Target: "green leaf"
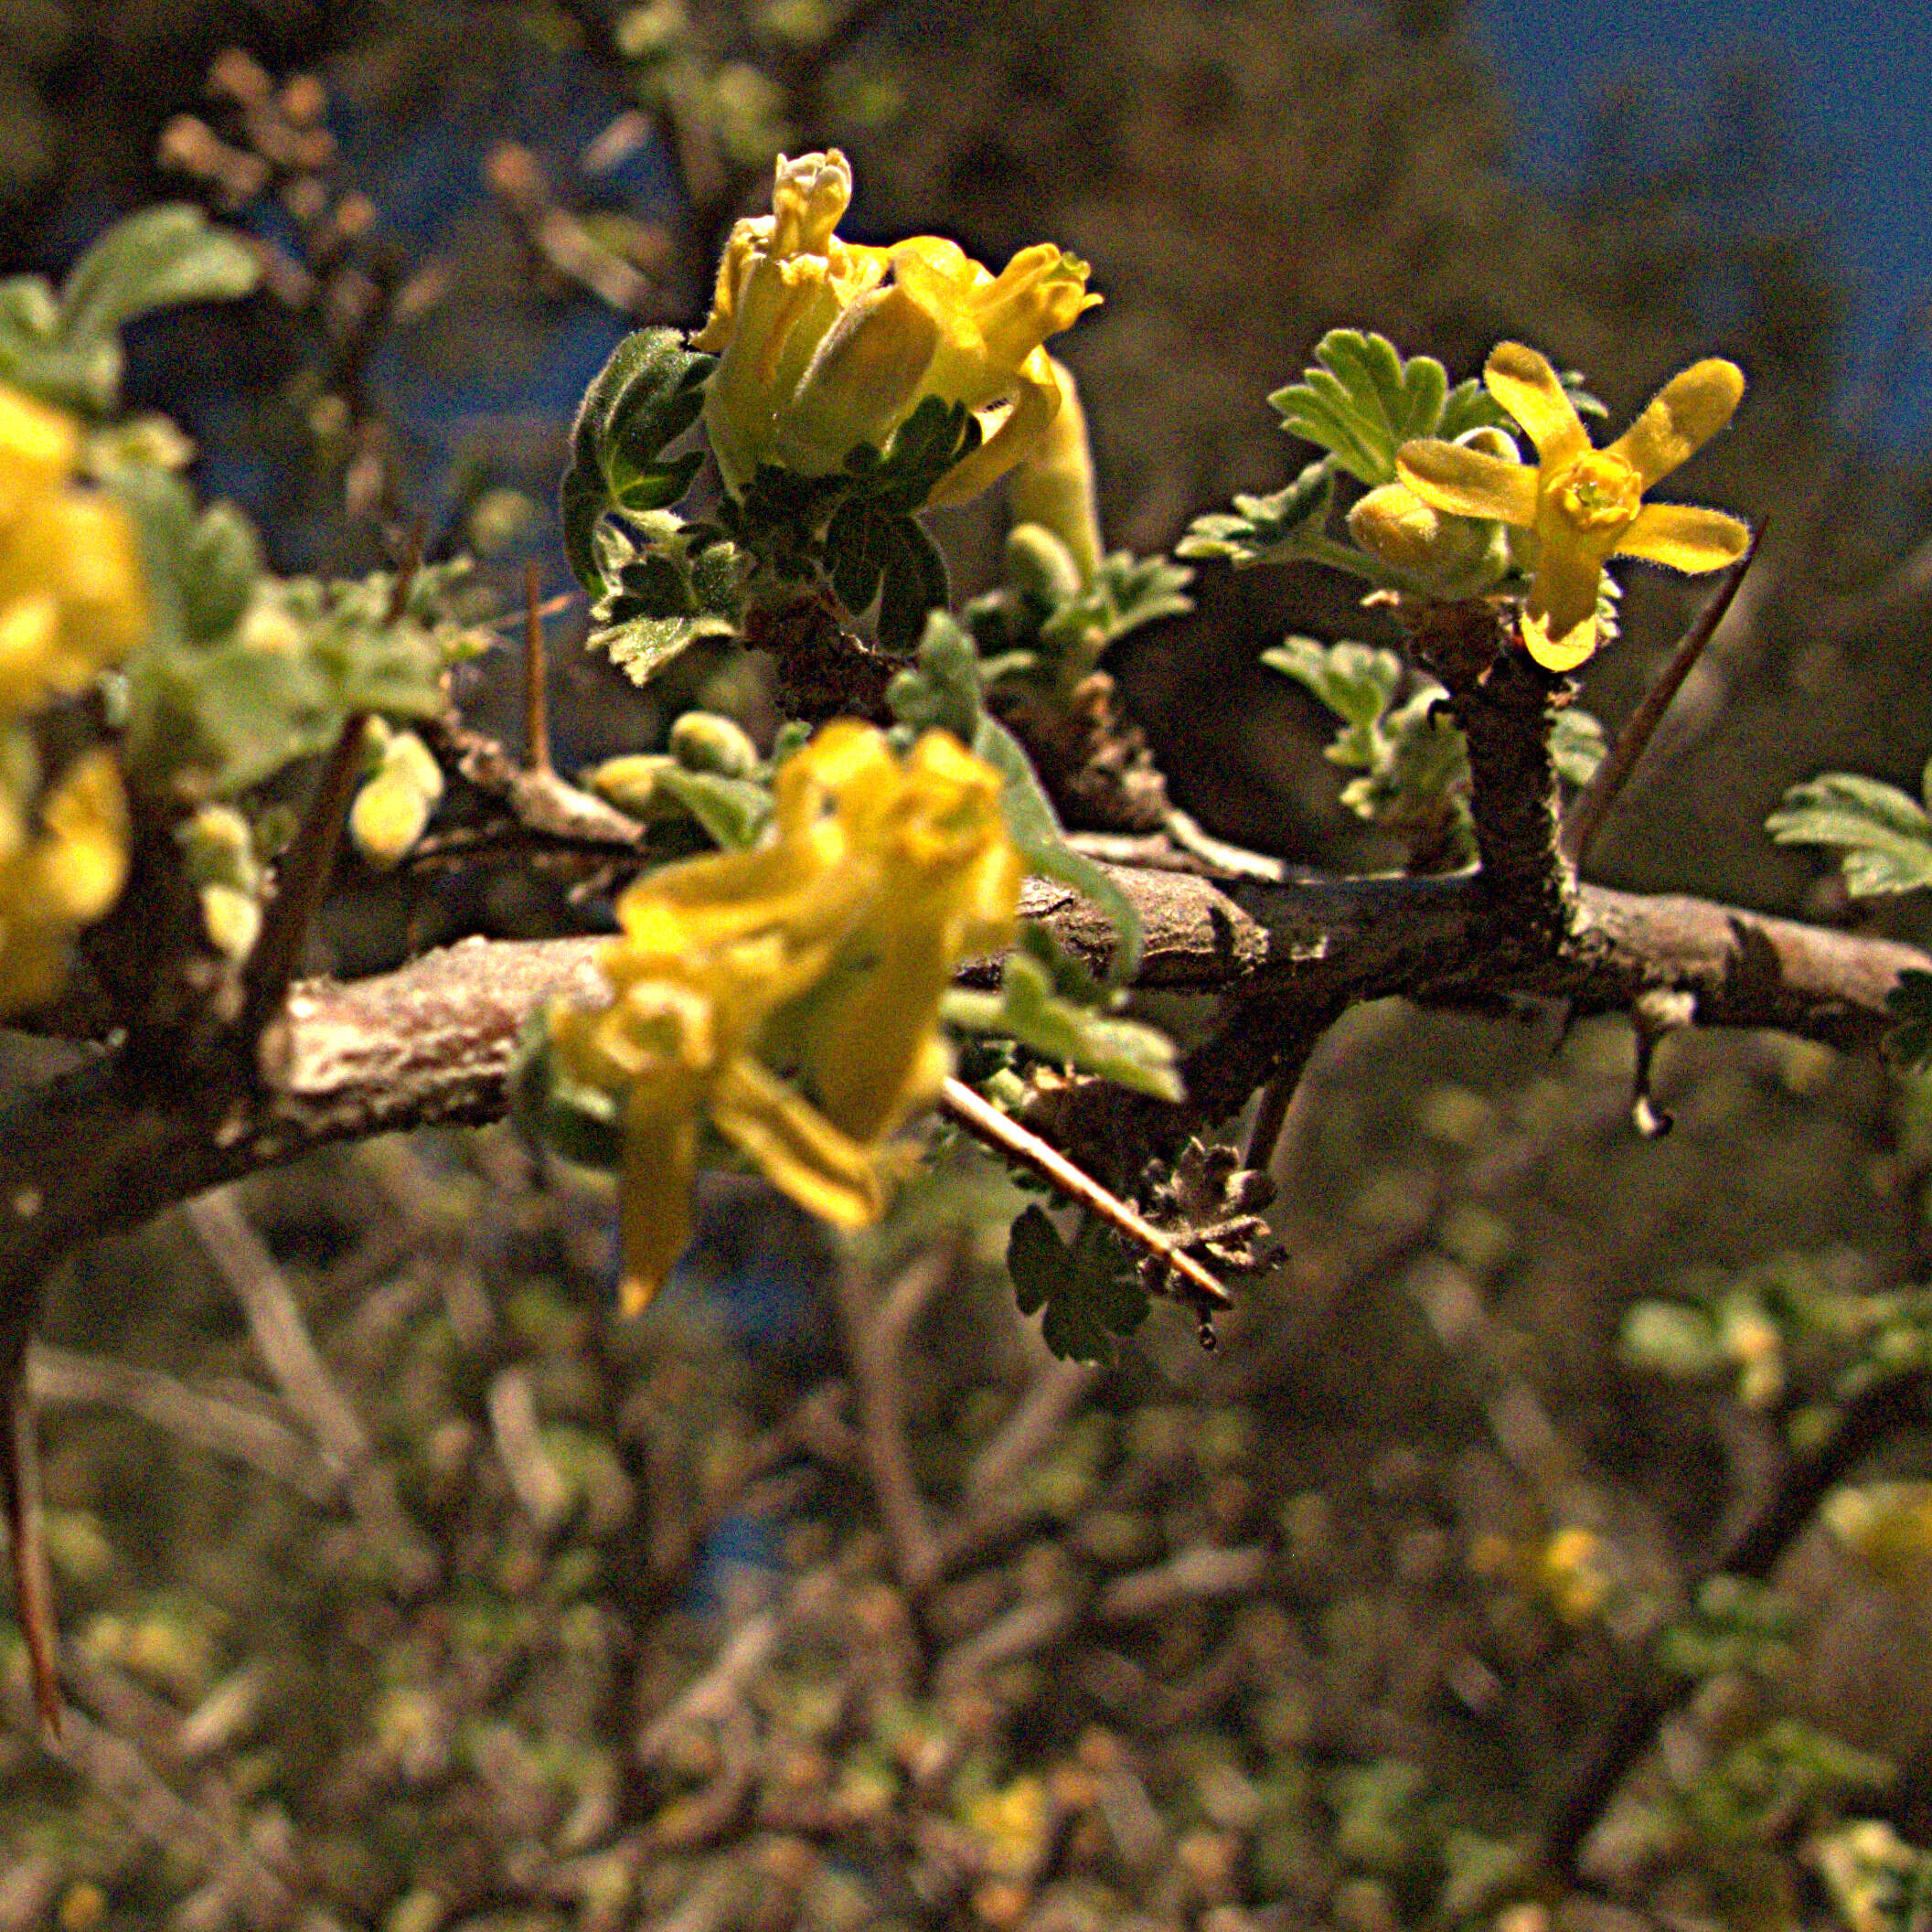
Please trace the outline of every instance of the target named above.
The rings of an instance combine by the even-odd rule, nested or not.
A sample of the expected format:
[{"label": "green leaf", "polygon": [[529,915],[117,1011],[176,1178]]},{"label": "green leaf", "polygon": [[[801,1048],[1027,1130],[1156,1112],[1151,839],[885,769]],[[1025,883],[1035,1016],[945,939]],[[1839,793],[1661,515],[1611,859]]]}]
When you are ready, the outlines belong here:
[{"label": "green leaf", "polygon": [[1510,415],[1490,395],[1478,378],[1467,378],[1447,391],[1434,435],[1452,442],[1475,427],[1496,428],[1512,431],[1518,428]]},{"label": "green leaf", "polygon": [[1125,1261],[1103,1230],[1092,1222],[1084,1222],[1071,1248],[1063,1242],[1043,1210],[1036,1204],[1026,1209],[1014,1223],[1009,1241],[1008,1265],[1020,1310],[1028,1316],[1044,1309],[1041,1337],[1057,1358],[1088,1363],[1108,1364],[1116,1354],[1116,1338],[1133,1333],[1146,1318],[1149,1298],[1133,1265]]},{"label": "green leaf", "polygon": [[1846,888],[1856,896],[1897,893],[1932,885],[1932,821],[1923,806],[1895,786],[1860,774],[1826,774],[1788,790],[1782,806],[1767,819],[1767,827],[1777,842],[1812,844],[1839,849]]},{"label": "green leaf", "polygon": [[185,304],[237,298],[251,293],[262,279],[259,261],[238,236],[211,225],[201,208],[189,203],[168,203],[143,209],[116,223],[94,242],[70,271],[60,294],[58,331],[65,340],[79,347],[107,336],[141,315]]},{"label": "green leaf", "polygon": [[978,448],[983,433],[976,415],[963,403],[949,403],[936,396],[927,396],[896,429],[887,455],[861,443],[846,456],[845,469],[864,498],[882,510],[906,515],[922,507],[934,486],[959,461]]},{"label": "green leaf", "polygon": [[1183,1098],[1173,1042],[1155,1028],[1100,1013],[1057,995],[1048,968],[1027,953],[1009,954],[998,995],[954,990],[947,993],[942,1017],[966,1031],[1009,1036],[1042,1058],[1073,1065],[1126,1087],[1173,1103]]},{"label": "green leaf", "polygon": [[643,685],[693,644],[710,637],[728,638],[736,635],[735,625],[728,620],[701,613],[683,616],[635,618],[620,624],[596,626],[586,636],[586,647],[604,651],[635,684]]},{"label": "green leaf", "polygon": [[888,688],[887,701],[897,721],[913,731],[945,729],[966,744],[974,745],[983,715],[982,688],[983,669],[973,639],[949,613],[936,610],[930,614],[920,645],[915,666],[897,674]]},{"label": "green leaf", "polygon": [[[1297,680],[1351,729],[1342,742],[1354,742],[1372,731],[1393,701],[1405,671],[1402,661],[1394,652],[1346,640],[1329,646],[1305,635],[1292,635],[1262,654],[1262,663]],[[1358,758],[1340,756],[1332,747],[1329,755],[1338,763],[1358,763]]]},{"label": "green leaf", "polygon": [[1342,469],[1372,487],[1395,479],[1395,450],[1406,440],[1436,433],[1443,415],[1447,380],[1441,362],[1425,356],[1404,361],[1384,336],[1336,328],[1324,335],[1315,350],[1315,363],[1298,382],[1276,392],[1268,399],[1282,415],[1284,429],[1326,451]]},{"label": "green leaf", "polygon": [[929,613],[946,604],[948,592],[945,567],[935,544],[908,513],[881,508],[863,497],[849,497],[834,513],[826,530],[825,546],[835,589],[851,614],[861,617],[879,604],[878,629],[881,646],[894,652],[908,652],[918,641]]},{"label": "green leaf", "polygon": [[1695,1379],[1713,1374],[1726,1367],[1729,1359],[1715,1323],[1706,1311],[1682,1303],[1647,1299],[1635,1305],[1626,1315],[1618,1342],[1618,1354],[1629,1366],[1679,1379]]},{"label": "green leaf", "polygon": [[770,820],[774,803],[769,789],[754,781],[710,772],[689,771],[673,763],[655,774],[655,789],[676,801],[698,823],[717,846],[728,850],[742,850],[753,845]]},{"label": "green leaf", "polygon": [[235,795],[297,760],[326,750],[351,711],[365,710],[397,719],[430,716],[441,709],[443,653],[433,606],[454,574],[445,568],[420,572],[409,612],[392,623],[388,614],[393,582],[389,573],[325,584],[311,579],[242,583],[254,559],[252,534],[239,512],[222,505],[197,518],[192,497],[178,476],[133,464],[115,475],[114,490],[133,516],[142,544],[151,614],[148,633],[126,664],[129,770],[154,794],[181,784],[197,799]]},{"label": "green leaf", "polygon": [[262,549],[251,523],[236,506],[224,502],[214,504],[202,515],[188,536],[183,564],[183,619],[190,638],[208,640],[226,635],[241,618],[262,569]]},{"label": "green leaf", "polygon": [[744,554],[726,539],[705,541],[716,532],[710,527],[686,524],[672,511],[657,510],[637,514],[597,530],[594,542],[605,591],[593,603],[587,647],[605,651],[635,683],[644,684],[688,646],[705,638],[733,638],[741,633]]},{"label": "green leaf", "polygon": [[1115,927],[1118,939],[1107,977],[1108,985],[1123,985],[1138,970],[1142,936],[1137,909],[1103,866],[1070,847],[1028,757],[1013,735],[983,710],[980,662],[972,638],[947,611],[931,612],[920,646],[916,667],[896,676],[888,688],[887,700],[899,722],[911,730],[947,729],[1002,774],[1001,809],[1008,831],[1031,873],[1066,884],[1094,902]]},{"label": "green leaf", "polygon": [[1308,560],[1325,551],[1326,528],[1334,496],[1333,461],[1326,456],[1306,466],[1287,486],[1268,496],[1236,495],[1233,513],[1212,513],[1196,518],[1176,548],[1178,557],[1226,559],[1237,568]]},{"label": "green leaf", "polygon": [[1001,803],[1009,835],[1033,875],[1052,879],[1080,892],[1096,906],[1114,926],[1118,941],[1109,964],[1105,983],[1117,987],[1130,982],[1140,967],[1143,935],[1137,907],[1101,864],[1068,845],[1051,804],[1021,747],[1006,729],[989,717],[982,717],[970,747],[1003,774]]},{"label": "green leaf", "polygon": [[1559,777],[1566,784],[1580,789],[1590,782],[1607,750],[1602,723],[1590,712],[1573,707],[1558,712],[1550,742],[1552,760]]},{"label": "green leaf", "polygon": [[702,408],[704,385],[717,358],[688,349],[681,333],[667,327],[636,331],[620,343],[586,392],[572,427],[560,503],[565,554],[579,582],[594,601],[607,589],[595,539],[600,519],[611,509],[639,513],[663,509],[682,497],[703,457],[700,452],[666,460],[662,451],[696,420]]}]

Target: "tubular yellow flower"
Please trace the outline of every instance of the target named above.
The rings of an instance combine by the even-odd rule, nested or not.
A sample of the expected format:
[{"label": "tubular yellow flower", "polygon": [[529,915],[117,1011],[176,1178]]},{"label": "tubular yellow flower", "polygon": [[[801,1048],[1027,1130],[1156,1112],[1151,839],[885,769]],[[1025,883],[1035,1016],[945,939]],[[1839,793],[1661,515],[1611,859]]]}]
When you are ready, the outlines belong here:
[{"label": "tubular yellow flower", "polygon": [[1741,557],[1750,539],[1746,526],[1722,512],[1685,506],[1644,504],[1643,494],[1682,464],[1729,422],[1743,393],[1744,377],[1735,365],[1717,358],[1701,361],[1672,379],[1615,443],[1596,451],[1548,360],[1521,344],[1502,343],[1487,360],[1484,383],[1529,434],[1541,458],[1536,466],[1515,463],[1462,444],[1430,439],[1406,443],[1396,455],[1401,482],[1429,506],[1457,516],[1493,519],[1534,531],[1536,565],[1522,619],[1523,640],[1535,660],[1552,671],[1566,671],[1584,662],[1596,648],[1596,604],[1601,567],[1613,555],[1633,555],[1690,574],[1721,569]]},{"label": "tubular yellow flower", "polygon": [[891,1160],[883,1141],[946,1071],[937,1019],[941,997],[960,957],[1011,939],[1022,868],[998,814],[998,774],[942,731],[928,732],[902,761],[874,727],[842,720],[827,726],[777,773],[773,832],[758,849],[686,859],[639,880],[617,903],[622,932],[601,961],[614,998],[600,1009],[553,1009],[549,1030],[559,1066],[571,1079],[619,1100],[624,1140],[621,1181],[624,1309],[635,1312],[655,1294],[690,1235],[689,1193],[709,1131],[809,1211],[841,1226],[867,1225],[883,1211]]},{"label": "tubular yellow flower", "polygon": [[852,174],[844,154],[836,150],[777,161],[772,215],[741,220],[733,229],[718,276],[711,315],[692,346],[721,356],[707,387],[705,422],[728,486],[741,492],[762,462],[808,475],[834,472],[859,443],[884,449],[901,422],[929,396],[965,405],[977,415],[986,440],[935,485],[930,501],[956,502],[981,491],[1026,455],[1051,422],[1062,395],[1041,344],[1100,298],[1086,292],[1087,266],[1047,243],[1020,251],[997,277],[943,238],[915,236],[885,250],[846,243],[834,231],[851,197]]},{"label": "tubular yellow flower", "polygon": [[10,798],[0,798],[0,1014],[12,1014],[44,1004],[58,993],[64,978],[69,945],[78,930],[101,919],[112,908],[126,879],[128,831],[125,796],[112,753],[99,748],[80,755],[39,805],[40,830],[32,829],[27,814]]},{"label": "tubular yellow flower", "polygon": [[76,695],[124,656],[140,636],[146,612],[134,541],[125,516],[111,499],[70,486],[80,447],[78,429],[69,418],[0,385],[0,715],[18,718],[57,698]]},{"label": "tubular yellow flower", "polygon": [[69,418],[0,384],[0,1013],[10,1014],[47,1002],[59,990],[73,935],[111,910],[125,881],[128,841],[126,803],[117,765],[105,749],[83,753],[46,792],[32,735],[20,721],[54,700],[80,694],[137,642],[145,618],[144,600],[133,533],[119,506],[72,483],[80,451],[80,429]]},{"label": "tubular yellow flower", "polygon": [[1009,512],[1015,527],[1029,522],[1040,525],[1060,539],[1077,566],[1083,584],[1091,584],[1104,554],[1090,437],[1073,372],[1055,358],[1047,358],[1060,392],[1060,406],[1036,448],[1015,469],[1009,485]]}]

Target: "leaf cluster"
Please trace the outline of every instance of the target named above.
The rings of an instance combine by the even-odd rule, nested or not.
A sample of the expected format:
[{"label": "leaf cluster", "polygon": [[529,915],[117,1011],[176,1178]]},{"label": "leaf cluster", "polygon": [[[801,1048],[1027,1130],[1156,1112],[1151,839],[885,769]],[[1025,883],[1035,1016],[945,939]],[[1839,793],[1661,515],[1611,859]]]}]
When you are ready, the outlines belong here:
[{"label": "leaf cluster", "polygon": [[[1340,793],[1343,806],[1379,829],[1407,838],[1432,855],[1446,850],[1458,863],[1474,860],[1475,844],[1468,801],[1470,779],[1466,742],[1447,707],[1447,692],[1439,683],[1413,672],[1393,651],[1348,640],[1327,644],[1295,634],[1262,655],[1264,663],[1293,678],[1340,720],[1340,728],[1323,755],[1355,774]],[[1592,715],[1572,706],[1558,713],[1550,748],[1559,776],[1572,786],[1586,784],[1605,753],[1603,729]]]},{"label": "leaf cluster", "polygon": [[1163,617],[1186,614],[1193,605],[1185,590],[1194,573],[1162,556],[1137,557],[1123,550],[1102,557],[1090,581],[1084,581],[1064,542],[1041,525],[1024,523],[1009,533],[1005,550],[1007,582],[966,604],[963,616],[977,645],[989,684],[1046,688],[1062,702],[1097,665],[1109,646],[1123,636]]},{"label": "leaf cluster", "polygon": [[1766,822],[1777,843],[1819,845],[1837,851],[1846,888],[1857,897],[1902,893],[1932,885],[1932,817],[1926,808],[1932,800],[1932,764],[1927,764],[1917,800],[1895,785],[1855,774],[1829,773],[1792,787]]},{"label": "leaf cluster", "polygon": [[58,295],[40,275],[16,275],[0,282],[0,379],[53,406],[91,416],[110,414],[117,406],[124,362],[120,330],[144,315],[187,304],[240,297],[255,289],[262,272],[256,257],[237,236],[211,226],[201,208],[183,202],[145,208],[109,228],[76,262]]},{"label": "leaf cluster", "polygon": [[148,466],[129,466],[112,480],[138,526],[150,602],[149,634],[124,667],[128,769],[152,794],[197,801],[234,795],[263,782],[287,764],[326,750],[353,712],[420,720],[442,709],[441,674],[453,658],[476,648],[476,635],[452,613],[452,592],[468,566],[459,561],[416,571],[400,611],[393,611],[394,574],[379,571],[358,581],[279,580],[266,573],[253,528],[235,507],[221,502],[201,511],[179,477]]}]

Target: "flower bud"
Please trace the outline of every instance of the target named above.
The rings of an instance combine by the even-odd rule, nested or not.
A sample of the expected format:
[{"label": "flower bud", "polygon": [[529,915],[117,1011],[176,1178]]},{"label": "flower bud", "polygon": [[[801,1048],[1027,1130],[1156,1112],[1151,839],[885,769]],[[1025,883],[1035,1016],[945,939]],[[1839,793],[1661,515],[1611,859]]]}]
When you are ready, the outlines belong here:
[{"label": "flower bud", "polygon": [[417,843],[443,792],[444,783],[441,768],[421,739],[409,731],[392,734],[381,751],[379,771],[358,793],[349,818],[350,836],[367,861],[379,870],[393,867]]},{"label": "flower bud", "polygon": [[757,749],[750,737],[732,719],[715,713],[692,710],[680,715],[670,727],[667,742],[671,755],[683,769],[742,778],[753,774],[759,763]]},{"label": "flower bud", "polygon": [[1347,520],[1350,535],[1361,549],[1414,580],[1417,588],[1446,601],[1475,595],[1500,579],[1507,566],[1507,549],[1499,527],[1444,513],[1433,508],[1402,483],[1391,483],[1368,492],[1350,511]]}]

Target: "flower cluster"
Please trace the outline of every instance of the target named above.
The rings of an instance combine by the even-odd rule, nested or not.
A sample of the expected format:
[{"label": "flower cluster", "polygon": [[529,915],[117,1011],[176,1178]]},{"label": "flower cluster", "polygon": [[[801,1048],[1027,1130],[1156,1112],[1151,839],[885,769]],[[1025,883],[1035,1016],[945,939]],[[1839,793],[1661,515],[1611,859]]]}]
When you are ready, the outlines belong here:
[{"label": "flower cluster", "polygon": [[1702,360],[1671,379],[1616,443],[1596,451],[1551,363],[1534,350],[1507,341],[1493,350],[1485,367],[1484,384],[1534,443],[1541,461],[1532,466],[1468,443],[1423,438],[1402,445],[1396,460],[1401,483],[1428,508],[1459,518],[1490,519],[1534,533],[1534,573],[1521,619],[1524,643],[1536,661],[1553,671],[1569,671],[1596,649],[1597,584],[1604,563],[1613,555],[1635,556],[1692,574],[1720,569],[1738,560],[1749,544],[1748,528],[1724,513],[1695,507],[1643,503],[1645,492],[1681,464],[1728,423],[1742,396],[1745,378],[1735,365],[1718,358]]},{"label": "flower cluster", "polygon": [[727,486],[741,492],[762,463],[813,476],[837,471],[856,446],[886,447],[898,426],[928,397],[967,407],[978,417],[985,440],[940,478],[928,501],[958,503],[987,487],[1035,447],[1061,405],[1061,392],[1042,344],[1101,298],[1086,292],[1087,265],[1048,243],[1019,251],[997,277],[945,239],[921,235],[883,249],[845,242],[834,231],[851,198],[852,173],[844,154],[836,150],[777,161],[771,216],[742,219],[733,228],[717,279],[712,313],[692,346],[721,356],[708,386],[704,417]]},{"label": "flower cluster", "polygon": [[144,624],[144,601],[133,533],[118,505],[71,485],[80,453],[80,432],[69,418],[0,386],[0,1014],[43,1003],[58,992],[72,934],[104,915],[123,890],[127,862],[127,809],[117,766],[103,749],[83,753],[46,785],[39,746],[27,720],[53,701],[80,695],[134,645]]},{"label": "flower cluster", "polygon": [[549,1032],[560,1073],[615,1102],[622,1130],[623,1307],[634,1312],[656,1292],[690,1237],[690,1190],[708,1134],[757,1168],[802,1206],[839,1226],[868,1225],[882,1212],[891,1162],[884,1142],[913,1107],[934,1094],[949,1063],[937,1025],[941,997],[961,958],[1003,946],[1012,937],[1023,867],[1000,815],[998,774],[943,731],[927,731],[902,759],[875,727],[836,720],[778,769],[772,834],[757,849],[684,860],[640,879],[618,902],[621,932],[601,960],[614,998],[602,1009],[553,1008]]}]

